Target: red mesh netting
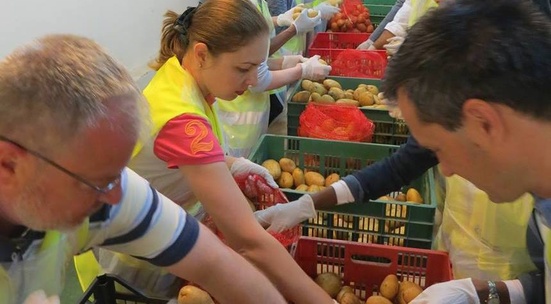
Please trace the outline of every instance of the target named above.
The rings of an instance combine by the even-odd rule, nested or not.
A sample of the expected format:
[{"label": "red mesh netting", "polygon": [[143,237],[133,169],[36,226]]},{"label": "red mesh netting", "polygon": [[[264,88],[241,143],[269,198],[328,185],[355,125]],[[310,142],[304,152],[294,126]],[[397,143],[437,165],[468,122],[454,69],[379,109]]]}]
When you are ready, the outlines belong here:
[{"label": "red mesh netting", "polygon": [[358,107],[349,105],[329,104],[309,102],[306,107],[305,111],[300,115],[299,119],[298,136],[317,138],[350,141],[356,141],[371,142],[375,126],[374,123],[365,116]]},{"label": "red mesh netting", "polygon": [[[279,188],[275,189],[269,186],[265,179],[261,176],[256,174],[252,174],[241,177],[235,177],[236,183],[247,198],[253,202],[257,210],[262,210],[279,203],[287,203],[288,201],[286,197]],[[280,242],[285,247],[292,245],[297,241],[300,235],[299,226],[295,227],[280,233],[271,232],[269,233]],[[221,232],[216,227],[211,217],[208,214],[203,221],[204,224],[212,230],[224,241],[224,238]]]},{"label": "red mesh netting", "polygon": [[372,51],[347,49],[342,51],[331,63],[332,68],[331,75],[362,78],[382,78],[384,74],[384,71],[387,65],[387,59],[385,55],[380,52]]}]

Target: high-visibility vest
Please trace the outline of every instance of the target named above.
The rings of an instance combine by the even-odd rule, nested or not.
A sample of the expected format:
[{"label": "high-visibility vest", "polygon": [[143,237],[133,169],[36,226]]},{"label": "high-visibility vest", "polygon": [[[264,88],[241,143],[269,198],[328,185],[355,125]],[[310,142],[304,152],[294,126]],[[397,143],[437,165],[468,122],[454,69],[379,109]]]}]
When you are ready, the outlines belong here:
[{"label": "high-visibility vest", "polygon": [[[221,144],[223,140],[219,124],[218,117],[204,98],[193,76],[183,68],[175,55],[165,62],[152,79],[143,92],[149,105],[152,125],[150,132],[151,137],[155,137],[165,124],[170,120],[185,113],[196,115],[204,118],[208,120],[212,127],[213,132]],[[143,142],[138,142],[133,152],[133,157],[137,155],[143,147]]]},{"label": "high-visibility vest", "polygon": [[73,254],[84,247],[87,237],[88,224],[86,223],[79,228],[70,232],[47,231],[39,246],[35,247],[29,247],[27,254],[30,255],[23,259],[15,257],[13,263],[2,264],[0,267],[0,303],[13,304],[23,303],[28,296],[35,291],[42,290],[49,296],[56,295],[60,295],[65,282],[65,269]]},{"label": "high-visibility vest", "polygon": [[457,176],[446,178],[446,198],[442,220],[438,235],[435,240],[435,249],[448,251],[453,265],[454,278],[458,279],[469,277],[486,280],[500,280],[515,279],[518,275],[537,269],[532,262],[526,246],[526,232],[531,214],[534,207],[534,200],[532,196],[527,194],[513,202],[495,204],[489,200],[487,194],[466,180]]},{"label": "high-visibility vest", "polygon": [[410,27],[416,23],[419,19],[421,17],[430,9],[433,8],[438,7],[438,4],[433,0],[411,0],[411,9],[409,18],[408,22],[408,26]]}]

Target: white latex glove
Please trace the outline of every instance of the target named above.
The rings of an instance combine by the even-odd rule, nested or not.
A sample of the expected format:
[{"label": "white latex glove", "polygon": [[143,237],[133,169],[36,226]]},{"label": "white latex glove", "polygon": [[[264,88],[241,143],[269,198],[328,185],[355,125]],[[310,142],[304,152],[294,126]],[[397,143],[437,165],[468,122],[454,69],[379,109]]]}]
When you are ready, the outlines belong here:
[{"label": "white latex glove", "polygon": [[339,12],[340,12],[340,8],[331,5],[325,2],[322,3],[314,7],[313,9],[319,11],[320,14],[322,19],[327,20],[331,19],[333,15]]},{"label": "white latex glove", "polygon": [[235,177],[242,176],[246,176],[250,174],[257,174],[261,176],[265,179],[269,186],[273,188],[279,188],[279,187],[267,169],[242,157],[236,159],[232,165],[230,169],[231,174]]},{"label": "white latex glove", "polygon": [[360,44],[356,49],[359,50],[373,50],[376,48],[373,45],[374,42],[368,39]]},{"label": "white latex glove", "polygon": [[459,304],[459,303],[480,304],[480,302],[476,291],[471,279],[467,277],[467,279],[456,280],[435,284],[425,289],[422,293],[409,303],[413,304],[438,303]]},{"label": "white latex glove", "polygon": [[292,17],[294,12],[295,6],[284,13],[277,16],[277,25],[280,26],[284,26],[286,27],[291,25],[294,21]]},{"label": "white latex glove", "polygon": [[392,56],[397,52],[402,43],[403,43],[404,39],[403,37],[396,36],[388,39],[387,40],[388,44],[383,45],[387,52],[387,55]]},{"label": "white latex glove", "polygon": [[47,297],[46,293],[42,290],[37,290],[29,295],[23,304],[60,304],[60,300],[58,296],[55,296]]},{"label": "white latex glove", "polygon": [[320,63],[319,61],[320,55],[316,55],[311,57],[307,60],[305,62],[301,63],[302,67],[302,78],[310,80],[321,80],[326,78],[329,74],[331,70],[331,66]]},{"label": "white latex glove", "polygon": [[314,208],[314,204],[310,195],[306,194],[294,201],[284,204],[276,204],[276,205],[263,210],[257,211],[254,214],[258,222],[264,227],[268,226],[267,230],[269,231],[280,232],[296,226],[301,222],[308,219],[316,217],[316,212]]},{"label": "white latex glove", "polygon": [[294,67],[299,63],[305,62],[308,59],[300,55],[285,55],[287,56],[283,56],[282,67],[282,69],[286,69]]},{"label": "white latex glove", "polygon": [[293,23],[296,29],[297,34],[295,35],[299,35],[312,31],[317,25],[321,24],[321,14],[317,14],[317,16],[312,18],[308,17],[308,10],[304,9]]}]

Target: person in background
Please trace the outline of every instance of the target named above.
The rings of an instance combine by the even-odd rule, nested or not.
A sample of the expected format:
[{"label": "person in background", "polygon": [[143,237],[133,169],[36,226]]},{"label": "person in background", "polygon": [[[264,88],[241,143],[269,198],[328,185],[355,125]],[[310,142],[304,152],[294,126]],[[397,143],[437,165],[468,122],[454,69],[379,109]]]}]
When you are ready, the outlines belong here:
[{"label": "person in background", "polygon": [[[257,83],[258,66],[265,61],[268,53],[269,29],[263,17],[255,6],[248,0],[208,0],[196,8],[189,8],[180,16],[168,11],[164,22],[160,52],[154,66],[158,72],[143,91],[151,109],[152,128],[148,136],[135,147],[129,167],[145,178],[162,193],[200,219],[205,211],[209,213],[217,227],[223,234],[228,245],[262,271],[285,297],[295,303],[333,303],[328,295],[310,278],[304,273],[281,244],[257,223],[245,197],[233,179],[255,173],[265,177],[273,186],[277,187],[266,169],[243,158],[228,157],[224,155],[219,121],[212,105],[216,96],[230,101]],[[118,255],[107,256],[105,251],[100,256],[101,265],[109,267],[107,271],[123,276],[132,275],[125,270],[133,266],[126,262],[131,258]],[[151,274],[137,266],[138,276],[143,278],[158,277],[158,273]],[[159,286],[146,286],[156,290]]]},{"label": "person in background", "polygon": [[[284,107],[286,86],[302,78],[314,80],[324,79],[329,73],[332,67],[319,63],[319,55],[308,59],[300,55],[293,55],[279,56],[280,52],[276,49],[276,53],[264,63],[259,67],[258,82],[255,86],[251,86],[245,93],[232,100],[226,100],[218,98],[214,106],[216,112],[219,117],[224,141],[224,150],[228,155],[236,157],[247,157],[261,135],[267,133],[271,115],[275,113],[270,108],[275,104]],[[253,1],[266,20],[270,28],[271,42],[277,39],[272,25],[274,21],[268,10],[266,1]],[[315,19],[308,17],[306,9],[293,23],[299,23],[314,19],[319,23],[320,15]],[[270,47],[274,46],[270,42]]]},{"label": "person in background", "polygon": [[159,267],[164,267],[175,275],[198,283],[222,303],[258,303],[259,298],[272,303],[285,303],[284,299],[266,277],[239,255],[222,244],[210,230],[185,213],[183,209],[152,188],[145,180],[126,167],[133,148],[144,126],[147,107],[140,92],[127,71],[92,40],[72,35],[48,35],[17,49],[0,63],[0,303],[13,304],[59,303],[66,267],[72,255],[90,248],[99,246],[138,257]]},{"label": "person in background", "polygon": [[[381,35],[388,32],[393,32],[392,28],[396,28],[396,23],[402,18],[395,19],[395,17],[404,4],[405,0],[397,0],[390,10],[381,22],[375,29],[367,40],[358,45],[357,49],[362,50],[375,50],[378,48],[374,46],[374,42],[378,40]],[[389,27],[387,30],[387,26]]]},{"label": "person in background", "polygon": [[[442,174],[448,176],[456,174],[465,178],[487,193],[491,201],[500,202],[514,200],[528,191],[535,197],[535,208],[530,218],[527,231],[527,247],[539,272],[520,276],[517,280],[489,281],[468,278],[432,285],[411,303],[479,303],[542,303],[551,301],[549,243],[551,239],[550,221],[551,217],[551,188],[548,178],[551,173],[551,105],[551,89],[548,82],[551,77],[551,19],[530,1],[516,0],[477,1],[473,0],[456,0],[428,12],[409,31],[407,37],[387,67],[383,84],[385,95],[400,111],[411,132],[422,146],[435,152],[440,163]],[[503,23],[503,16],[508,16],[508,23]]]}]

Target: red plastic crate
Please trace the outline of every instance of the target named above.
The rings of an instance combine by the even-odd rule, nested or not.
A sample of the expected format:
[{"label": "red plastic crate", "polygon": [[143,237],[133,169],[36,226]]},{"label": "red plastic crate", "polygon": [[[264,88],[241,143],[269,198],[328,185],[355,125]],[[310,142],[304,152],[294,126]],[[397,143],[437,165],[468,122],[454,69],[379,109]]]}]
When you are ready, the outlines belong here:
[{"label": "red plastic crate", "polygon": [[366,78],[382,79],[388,62],[386,51],[349,50],[342,50],[331,62],[332,69],[329,75],[345,77]]},{"label": "red plastic crate", "polygon": [[308,237],[301,237],[298,241],[294,254],[295,259],[299,265],[310,277],[314,278],[318,275],[325,272],[332,272],[340,275],[344,285],[351,286],[358,297],[365,301],[369,296],[379,294],[379,286],[385,277],[390,274],[396,274],[400,281],[412,281],[425,288],[436,283],[448,281],[453,278],[449,258],[447,252],[385,245],[358,243],[354,242]]},{"label": "red plastic crate", "polygon": [[315,53],[311,54],[311,52],[315,52],[319,50],[332,49],[356,49],[358,46],[369,38],[371,34],[369,33],[360,33],[320,32],[316,34],[316,35],[311,43],[308,48],[308,57],[315,55]]}]

